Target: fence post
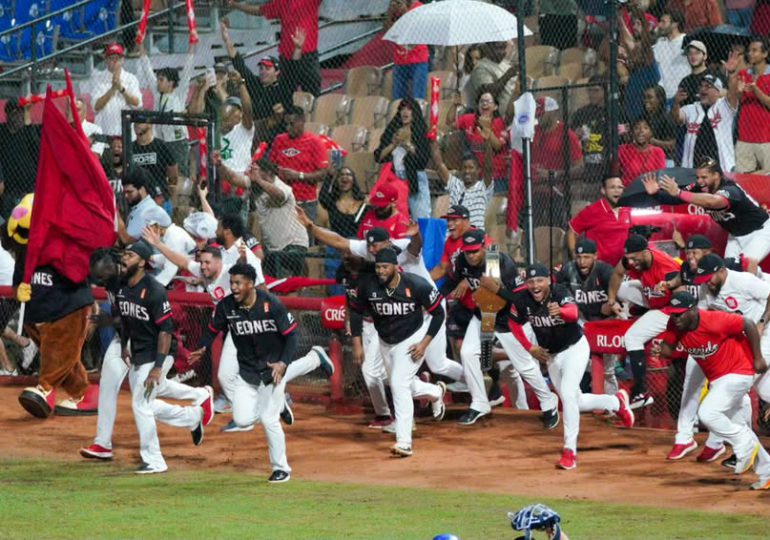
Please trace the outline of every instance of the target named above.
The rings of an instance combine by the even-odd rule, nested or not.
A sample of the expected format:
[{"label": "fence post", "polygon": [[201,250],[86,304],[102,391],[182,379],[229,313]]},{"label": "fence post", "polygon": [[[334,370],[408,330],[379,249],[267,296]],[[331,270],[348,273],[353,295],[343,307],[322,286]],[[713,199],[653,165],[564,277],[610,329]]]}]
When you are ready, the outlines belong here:
[{"label": "fence post", "polygon": [[[524,174],[525,194],[525,206],[524,204],[526,223],[527,255],[527,263],[530,265],[534,263],[534,232],[533,219],[532,196],[530,140],[525,138],[522,145],[522,153]],[[526,0],[518,0],[516,9],[517,17],[517,36],[519,71],[519,82],[522,95],[528,91],[526,57],[526,47],[524,35],[524,15],[526,8]]]}]

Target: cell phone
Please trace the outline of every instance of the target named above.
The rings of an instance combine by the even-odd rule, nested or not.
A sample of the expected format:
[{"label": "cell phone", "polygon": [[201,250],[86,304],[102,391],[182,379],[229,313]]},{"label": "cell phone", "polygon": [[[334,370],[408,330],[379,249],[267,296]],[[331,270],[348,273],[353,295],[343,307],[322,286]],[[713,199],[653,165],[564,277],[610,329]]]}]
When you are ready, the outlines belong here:
[{"label": "cell phone", "polygon": [[208,185],[208,184],[207,180],[201,180],[199,183],[199,189],[203,190],[207,189]]}]

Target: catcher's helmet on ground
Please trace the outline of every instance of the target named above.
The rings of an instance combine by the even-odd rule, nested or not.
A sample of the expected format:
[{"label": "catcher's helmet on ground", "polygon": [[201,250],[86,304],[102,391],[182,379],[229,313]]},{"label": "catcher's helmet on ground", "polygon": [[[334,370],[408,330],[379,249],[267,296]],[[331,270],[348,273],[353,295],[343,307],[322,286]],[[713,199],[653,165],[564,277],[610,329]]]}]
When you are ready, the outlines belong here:
[{"label": "catcher's helmet on ground", "polygon": [[514,530],[525,532],[524,539],[530,540],[532,530],[543,530],[550,527],[554,529],[554,540],[559,540],[560,536],[560,516],[554,511],[547,506],[539,503],[522,508],[517,513],[508,512],[507,516],[511,521],[511,525]]}]

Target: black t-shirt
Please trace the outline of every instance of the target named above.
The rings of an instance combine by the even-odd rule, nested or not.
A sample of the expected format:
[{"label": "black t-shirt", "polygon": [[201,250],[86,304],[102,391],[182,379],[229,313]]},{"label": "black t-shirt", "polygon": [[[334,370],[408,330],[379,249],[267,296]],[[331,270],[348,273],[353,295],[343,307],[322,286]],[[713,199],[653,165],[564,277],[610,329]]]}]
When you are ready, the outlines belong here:
[{"label": "black t-shirt", "polygon": [[[724,180],[715,193],[727,199],[730,205],[726,208],[717,210],[704,209],[706,213],[711,216],[714,221],[733,236],[741,236],[749,234],[762,228],[769,214],[759,206],[756,201],[737,184],[728,180]],[[695,192],[705,192],[694,184],[685,188]]]},{"label": "black t-shirt", "polygon": [[691,294],[697,299],[699,298],[700,287],[694,284],[694,280],[695,274],[691,269],[689,263],[686,261],[682,263],[680,274],[680,278],[684,287]]},{"label": "black t-shirt", "polygon": [[240,375],[248,384],[257,385],[263,383],[267,385],[273,383],[272,370],[267,364],[292,360],[283,358],[283,351],[287,337],[296,331],[297,324],[292,315],[277,297],[260,289],[256,289],[256,303],[249,309],[239,306],[232,294],[227,296],[217,304],[209,329],[214,334],[228,330],[236,348]]},{"label": "black t-shirt", "polygon": [[0,199],[0,214],[6,219],[24,195],[34,191],[40,148],[41,133],[42,125],[31,125],[25,126],[15,132],[11,132],[6,124],[0,124],[0,169],[5,186],[3,195]]},{"label": "black t-shirt", "polygon": [[592,269],[585,277],[581,275],[575,262],[571,261],[564,265],[556,277],[556,282],[566,287],[573,295],[578,306],[582,318],[586,321],[593,321],[608,318],[601,313],[601,308],[608,300],[608,293],[609,283],[614,270],[612,266],[602,261],[597,260]]},{"label": "black t-shirt", "polygon": [[69,280],[60,274],[51,266],[45,266],[36,269],[32,276],[31,283],[32,292],[31,299],[26,308],[25,322],[34,323],[43,323],[57,321],[65,316],[93,303],[94,299],[87,281],[77,284]]},{"label": "black t-shirt", "polygon": [[714,130],[708,116],[708,111],[711,107],[701,104],[705,115],[699,127],[695,142],[693,153],[694,162],[699,163],[704,157],[719,156],[718,146]]},{"label": "black t-shirt", "polygon": [[280,73],[275,84],[265,87],[260,80],[245,64],[241,54],[237,53],[233,60],[233,67],[240,73],[243,78],[252,101],[254,120],[260,120],[274,115],[273,106],[278,103],[283,104],[285,110],[293,104],[293,91],[290,74],[286,70]]},{"label": "black t-shirt", "polygon": [[551,302],[555,302],[562,306],[576,302],[566,287],[557,284],[551,288],[550,296],[544,299],[542,303],[535,302],[528,290],[524,289],[518,292],[510,306],[509,315],[514,322],[522,325],[528,322],[532,325],[539,346],[554,354],[561,352],[578,342],[583,335],[580,325],[576,322],[567,323],[560,317],[555,318],[550,316],[547,305]]},{"label": "black t-shirt", "polygon": [[[648,115],[646,117],[651,129],[654,138],[660,140],[668,140],[668,141],[676,139],[677,126],[672,117],[661,110],[658,114]],[[666,157],[673,160],[675,151],[666,151]]]},{"label": "black t-shirt", "polygon": [[[155,362],[158,348],[158,337],[161,332],[173,333],[174,329],[171,306],[165,290],[162,285],[149,275],[145,275],[133,288],[127,283],[122,286],[118,292],[116,298],[123,328],[126,338],[130,339],[132,365],[141,365]],[[168,354],[172,356],[176,354],[176,340],[172,338],[171,347]]]},{"label": "black t-shirt", "polygon": [[[480,279],[486,271],[486,263],[475,267],[469,264],[463,252],[456,259],[452,274],[453,279],[447,279],[441,290],[452,291],[463,278],[467,280],[471,291],[475,292],[480,287]],[[506,253],[500,253],[500,266],[501,280],[503,289],[512,292],[523,284],[512,259]],[[503,333],[510,332],[507,320],[510,302],[504,307],[498,312],[495,324],[495,332]],[[481,319],[481,311],[477,307],[473,313]]]},{"label": "black t-shirt", "polygon": [[132,164],[140,166],[148,171],[153,181],[153,185],[148,187],[148,193],[154,193],[155,191],[149,188],[158,186],[166,199],[168,199],[170,194],[167,182],[167,168],[176,164],[176,162],[165,142],[155,137],[150,144],[142,146],[136,140],[132,144]]},{"label": "black t-shirt", "polygon": [[408,273],[401,273],[401,278],[397,287],[392,291],[379,283],[375,275],[365,274],[360,277],[355,299],[350,303],[351,308],[361,313],[368,312],[372,317],[375,328],[381,340],[392,345],[400,343],[410,337],[422,327],[424,321],[423,308],[428,313],[432,313],[436,308],[441,306],[442,296],[435,286],[419,276]]}]

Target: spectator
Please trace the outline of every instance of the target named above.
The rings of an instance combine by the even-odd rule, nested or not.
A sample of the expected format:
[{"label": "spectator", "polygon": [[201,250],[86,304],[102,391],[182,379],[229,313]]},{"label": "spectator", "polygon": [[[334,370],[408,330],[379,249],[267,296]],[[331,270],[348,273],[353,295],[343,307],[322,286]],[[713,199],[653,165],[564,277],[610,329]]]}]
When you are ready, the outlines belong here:
[{"label": "spectator", "polygon": [[618,160],[620,165],[621,175],[626,186],[636,178],[645,173],[655,171],[666,167],[666,158],[663,149],[652,144],[652,131],[648,122],[645,118],[640,118],[632,124],[632,142],[621,145],[618,151]]},{"label": "spectator", "polygon": [[493,195],[492,181],[481,179],[479,163],[473,154],[463,155],[461,179],[451,173],[444,163],[438,143],[434,141],[431,145],[432,159],[439,176],[444,183],[449,194],[450,205],[454,207],[462,207],[467,209],[469,222],[474,227],[484,229],[487,208]]},{"label": "spectator", "polygon": [[105,135],[114,136],[121,135],[121,111],[124,109],[141,108],[142,104],[140,86],[137,77],[123,69],[124,59],[124,50],[121,45],[113,43],[106,46],[104,53],[106,70],[94,72],[89,82],[91,87],[91,95],[96,97],[94,108],[96,112],[95,122],[102,130]]},{"label": "spectator", "polygon": [[541,44],[555,47],[561,50],[577,46],[577,33],[578,29],[577,14],[577,4],[575,0],[539,0],[539,27]]},{"label": "spectator", "polygon": [[688,105],[697,101],[699,95],[701,82],[704,76],[708,74],[717,75],[707,68],[707,62],[708,56],[707,49],[704,43],[697,40],[693,40],[688,45],[686,51],[691,70],[690,74],[683,78],[679,84],[679,89],[684,89],[687,93],[687,99],[680,105]]},{"label": "spectator", "polygon": [[627,58],[626,64],[629,74],[625,89],[623,102],[625,115],[629,120],[637,118],[643,113],[643,95],[644,89],[652,85],[656,85],[660,79],[660,74],[653,53],[650,23],[645,15],[636,4],[630,3],[629,8],[633,32],[629,30],[626,24],[619,24],[621,42],[626,52]]},{"label": "spectator", "polygon": [[[148,227],[159,237],[161,242],[170,249],[179,253],[186,254],[197,248],[196,244],[190,235],[181,227],[174,224],[168,214],[159,207],[149,209],[145,216]],[[153,255],[151,262],[153,269],[153,277],[165,287],[169,287],[173,279],[179,271],[179,267],[162,255]]]},{"label": "spectator", "polygon": [[[768,66],[768,42],[766,38],[753,38],[749,45],[748,56],[750,68],[737,74],[739,92],[741,92],[740,111],[738,122],[738,135],[735,150],[736,172],[766,174],[770,171],[770,66]],[[731,64],[727,71],[735,71]]]},{"label": "spectator", "polygon": [[112,186],[116,196],[122,194],[122,184],[121,180],[124,171],[123,154],[123,142],[122,137],[114,136],[109,138],[109,143],[107,151],[102,154],[101,163],[108,180]]},{"label": "spectator", "polygon": [[324,144],[318,136],[313,133],[305,131],[305,111],[300,107],[290,105],[285,115],[286,132],[279,135],[275,138],[270,151],[270,160],[278,166],[278,174],[281,180],[291,186],[298,205],[302,207],[314,221],[317,217],[317,184],[323,181],[329,173],[329,164],[328,153]]},{"label": "spectator", "polygon": [[513,102],[512,98],[516,92],[517,85],[514,76],[518,74],[518,65],[512,65],[511,60],[516,51],[512,41],[503,41],[481,44],[482,58],[476,63],[466,87],[466,94],[476,98],[482,86],[492,85],[492,89],[486,90],[497,96],[499,109],[503,111],[503,115],[507,120],[509,116],[509,105]]},{"label": "spectator", "polygon": [[[279,49],[280,63],[284,73],[291,73],[291,77],[303,90],[316,96],[320,95],[321,85],[320,66],[318,52],[318,33],[319,9],[322,0],[271,0],[265,4],[259,5],[251,5],[227,0],[228,7],[256,16],[263,16],[269,19],[278,19],[281,25]],[[301,58],[293,61],[297,44],[294,40],[299,32],[306,36],[300,48]],[[297,87],[291,87],[292,92]]]},{"label": "spectator", "polygon": [[248,249],[248,243],[246,239],[248,234],[244,221],[239,213],[226,213],[220,217],[215,233],[217,242],[223,247],[222,254],[223,263],[227,265],[233,265],[237,263],[242,255],[240,247],[245,245],[246,249],[242,250],[245,254],[247,264],[254,266],[260,279],[257,281],[262,282],[261,259],[250,249]]},{"label": "spectator", "polygon": [[420,106],[414,99],[405,98],[398,105],[397,111],[393,119],[388,123],[382,136],[378,147],[374,152],[375,159],[380,163],[391,162],[394,174],[409,184],[409,209],[413,219],[431,217],[431,204],[429,182],[425,171],[430,153],[428,142],[426,138],[427,130],[425,121]]},{"label": "spectator", "polygon": [[686,23],[684,31],[689,32],[696,29],[703,28],[712,28],[724,24],[721,10],[717,0],[670,0],[666,5],[667,10],[672,11],[680,11],[684,16]]},{"label": "spectator", "polygon": [[618,202],[624,191],[623,181],[618,176],[608,176],[603,179],[601,192],[602,198],[585,208],[572,219],[567,234],[567,244],[570,255],[574,260],[578,236],[584,236],[597,244],[597,258],[613,266],[617,265],[624,255],[624,244],[628,236],[628,231],[631,224],[631,208],[618,206]]},{"label": "spectator", "polygon": [[125,225],[119,216],[118,236],[121,242],[127,245],[140,239],[143,231],[147,226],[151,217],[157,214],[158,209],[162,211],[149,193],[148,188],[152,183],[152,179],[146,169],[139,167],[132,167],[123,178],[122,183],[123,195],[130,209]]},{"label": "spectator", "polygon": [[151,182],[148,186],[148,192],[154,195],[158,190],[166,201],[170,201],[170,186],[176,186],[178,178],[178,165],[166,143],[154,136],[154,126],[146,123],[135,123],[134,128],[136,138],[132,145],[131,164],[149,171]]},{"label": "spectator", "polygon": [[13,209],[26,194],[34,191],[36,179],[38,158],[40,151],[41,125],[31,125],[29,107],[23,108],[14,100],[8,100],[5,105],[6,123],[0,125],[0,192],[2,196],[0,206],[0,214],[6,220]]},{"label": "spectator", "polygon": [[307,275],[305,260],[309,244],[307,231],[296,218],[294,193],[290,187],[278,178],[278,166],[272,162],[263,158],[253,164],[249,172],[255,197],[255,208],[262,233],[263,243],[266,249],[265,270],[267,274],[276,278]]},{"label": "spectator", "polygon": [[654,57],[660,72],[660,85],[665,89],[665,96],[667,100],[673,100],[679,86],[680,81],[690,73],[690,67],[687,57],[683,51],[685,19],[682,13],[678,11],[665,11],[661,17],[657,29],[659,37],[653,48]]},{"label": "spectator", "polygon": [[[106,146],[101,128],[97,125],[87,120],[87,111],[85,103],[82,98],[77,98],[75,102],[83,131],[88,138],[91,144],[91,151],[96,155],[98,159],[101,159]],[[71,119],[71,113],[68,107],[67,112],[68,119]]]},{"label": "spectator", "polygon": [[[417,99],[424,99],[426,94],[427,80],[429,69],[429,50],[427,45],[419,44],[411,46],[396,45],[394,53],[393,82],[392,95],[393,99],[402,99],[406,97],[411,97]],[[419,0],[391,0],[388,9],[384,30],[389,28],[404,14],[423,5]]]},{"label": "spectator", "polygon": [[731,171],[735,165],[735,147],[733,143],[734,122],[739,101],[737,89],[737,81],[733,78],[727,97],[720,97],[724,87],[721,79],[717,76],[709,74],[702,79],[699,102],[680,107],[679,102],[685,100],[686,92],[679,90],[671,115],[675,121],[686,126],[686,131],[682,161],[682,167],[691,168],[708,156],[718,156],[722,170]]},{"label": "spectator", "polygon": [[751,26],[756,0],[725,0],[725,4],[727,20],[727,24],[748,30]]},{"label": "spectator", "polygon": [[401,239],[407,234],[410,224],[408,216],[404,216],[398,212],[396,202],[397,204],[398,193],[394,187],[388,183],[382,183],[370,196],[369,204],[373,208],[364,215],[357,233],[357,239],[364,239],[368,231],[373,228],[382,228],[386,230],[392,239]]},{"label": "spectator", "polygon": [[[151,85],[154,101],[155,111],[171,113],[185,113],[187,109],[187,99],[189,94],[190,82],[194,65],[196,45],[190,44],[181,74],[174,68],[166,67],[154,72],[144,44],[140,46],[140,55],[138,63],[139,74],[144,84]],[[187,176],[189,172],[189,144],[186,126],[157,124],[157,131],[158,139],[164,142],[183,175]]]},{"label": "spectator", "polygon": [[473,70],[482,57],[482,47],[478,44],[472,44],[466,50],[464,56],[462,69],[458,71],[457,75],[458,81],[458,89],[463,97],[463,103],[471,103],[476,96],[469,95],[468,91],[470,87],[469,84]]},{"label": "spectator", "polygon": [[606,82],[603,76],[593,75],[588,82],[592,85],[588,89],[589,103],[575,112],[570,122],[570,127],[574,131],[581,141],[584,164],[585,180],[597,185],[605,175],[607,171],[609,143],[609,125],[606,108],[604,87]]},{"label": "spectator", "polygon": [[666,111],[666,96],[665,91],[661,85],[654,85],[646,89],[644,93],[644,111],[643,116],[647,121],[651,129],[652,133],[651,143],[663,149],[665,153],[668,166],[674,166],[676,147],[676,137],[677,133],[676,124],[669,114]]}]

